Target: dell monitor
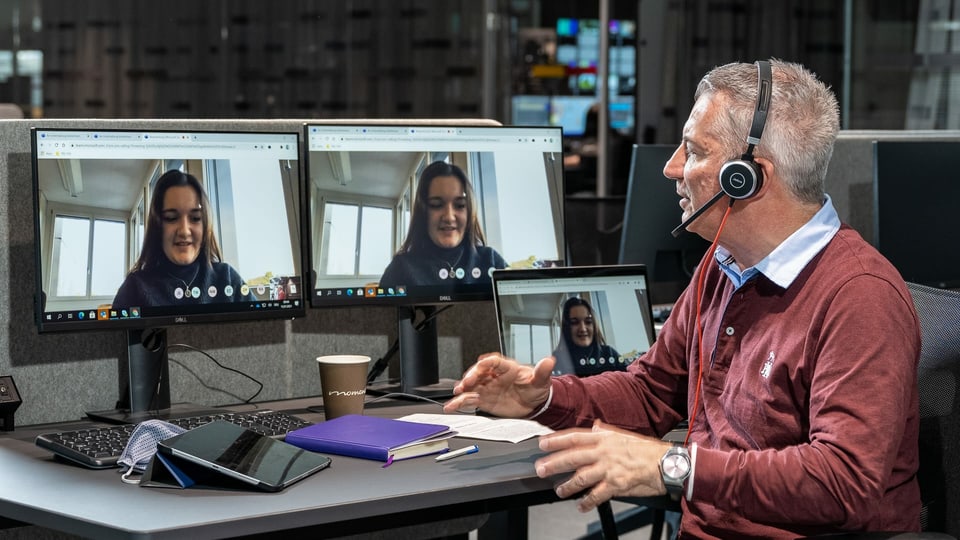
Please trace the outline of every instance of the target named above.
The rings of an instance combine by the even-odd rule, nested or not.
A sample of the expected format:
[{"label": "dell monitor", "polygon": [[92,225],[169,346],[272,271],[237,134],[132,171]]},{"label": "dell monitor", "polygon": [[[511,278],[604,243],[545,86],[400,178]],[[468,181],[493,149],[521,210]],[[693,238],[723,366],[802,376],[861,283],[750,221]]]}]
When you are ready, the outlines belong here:
[{"label": "dell monitor", "polygon": [[400,360],[400,385],[379,387],[382,391],[424,395],[446,395],[452,390],[448,383],[439,380],[435,315],[437,306],[454,303],[486,301],[493,310],[491,276],[494,269],[560,266],[564,263],[562,155],[562,132],[557,127],[305,124],[307,232],[311,308],[342,306],[392,306],[397,308]]},{"label": "dell monitor", "polygon": [[957,203],[960,199],[960,185],[954,177],[960,165],[960,141],[876,141],[874,145],[874,204],[873,209],[875,246],[897,269],[906,281],[939,288],[960,289],[960,254],[957,250],[955,239],[960,222],[957,211]]},{"label": "dell monitor", "polygon": [[676,183],[664,177],[663,168],[676,149],[674,145],[634,145],[621,237],[619,264],[637,263],[647,265],[651,300],[656,306],[655,313],[661,312],[658,306],[674,303],[689,282],[694,271],[711,243],[695,234],[686,232],[677,237],[672,236],[671,232],[681,221],[682,211],[676,191]]},{"label": "dell monitor", "polygon": [[36,322],[41,333],[117,330],[127,332],[129,389],[119,398],[116,416],[104,415],[106,419],[121,420],[171,407],[165,329],[171,326],[298,317],[305,315],[305,294],[302,286],[300,221],[299,134],[180,130],[122,130],[93,128],[85,129],[32,128],[31,132],[35,220],[36,284]]}]

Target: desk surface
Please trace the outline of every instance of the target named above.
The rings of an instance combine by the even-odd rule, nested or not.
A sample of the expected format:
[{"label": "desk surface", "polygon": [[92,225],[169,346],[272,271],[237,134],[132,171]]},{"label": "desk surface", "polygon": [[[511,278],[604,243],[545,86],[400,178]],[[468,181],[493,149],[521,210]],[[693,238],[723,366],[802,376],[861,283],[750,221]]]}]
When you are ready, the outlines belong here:
[{"label": "desk surface", "polygon": [[[557,500],[552,490],[553,480],[536,478],[532,463],[541,454],[534,439],[517,444],[480,441],[480,453],[439,463],[429,457],[400,461],[384,468],[380,462],[332,455],[332,466],[278,493],[189,489],[142,488],[121,482],[118,469],[93,471],[55,460],[49,452],[34,445],[32,435],[48,430],[20,430],[0,439],[0,516],[87,537],[110,538],[215,538],[321,526],[322,536],[355,533],[453,517],[466,516]],[[436,406],[409,405],[368,410],[368,414],[397,417],[416,412],[436,412]],[[289,410],[314,422],[320,417],[311,413],[301,414],[297,407],[271,403],[269,409]],[[477,442],[455,437],[450,447],[456,448]]]}]

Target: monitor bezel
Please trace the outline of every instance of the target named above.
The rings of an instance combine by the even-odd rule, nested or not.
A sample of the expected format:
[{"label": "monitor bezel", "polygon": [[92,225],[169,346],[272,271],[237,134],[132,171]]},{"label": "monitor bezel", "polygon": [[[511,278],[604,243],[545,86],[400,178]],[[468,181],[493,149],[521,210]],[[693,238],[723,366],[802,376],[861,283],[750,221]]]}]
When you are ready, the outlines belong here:
[{"label": "monitor bezel", "polygon": [[[302,293],[299,304],[278,309],[218,310],[214,312],[186,313],[135,318],[100,320],[93,323],[74,321],[68,322],[44,321],[45,316],[43,297],[45,293],[42,263],[42,247],[40,243],[40,210],[38,132],[156,133],[237,134],[272,136],[288,136],[297,146],[297,165],[295,169],[298,176],[297,194],[302,197],[303,188],[302,145],[299,132],[289,131],[195,128],[183,127],[178,129],[158,128],[111,128],[88,125],[65,127],[51,127],[31,126],[30,131],[31,157],[31,170],[33,194],[34,266],[35,272],[34,306],[35,322],[39,333],[82,332],[97,332],[119,330],[138,330],[204,324],[288,320],[305,317],[309,295]],[[301,284],[305,283],[303,246],[301,241],[299,260],[301,271],[298,276]],[[295,218],[299,224],[303,221],[303,200],[301,197]],[[230,304],[214,304],[220,308]]]}]

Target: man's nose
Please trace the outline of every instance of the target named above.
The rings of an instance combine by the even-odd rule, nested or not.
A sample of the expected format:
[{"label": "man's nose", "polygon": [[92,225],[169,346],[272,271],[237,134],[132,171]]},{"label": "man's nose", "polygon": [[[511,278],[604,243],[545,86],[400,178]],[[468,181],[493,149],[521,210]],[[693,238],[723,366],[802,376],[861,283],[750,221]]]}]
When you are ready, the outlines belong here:
[{"label": "man's nose", "polygon": [[664,166],[663,170],[663,174],[668,180],[678,181],[682,179],[684,166],[685,162],[683,148],[681,144],[674,152]]}]

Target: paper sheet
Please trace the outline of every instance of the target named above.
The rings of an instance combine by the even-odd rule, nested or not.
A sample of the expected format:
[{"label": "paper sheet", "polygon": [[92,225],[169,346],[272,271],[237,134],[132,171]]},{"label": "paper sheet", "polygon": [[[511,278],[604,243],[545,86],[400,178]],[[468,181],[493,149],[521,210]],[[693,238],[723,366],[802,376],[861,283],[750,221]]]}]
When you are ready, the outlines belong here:
[{"label": "paper sheet", "polygon": [[457,432],[456,437],[517,443],[538,436],[552,433],[553,430],[532,420],[491,418],[483,416],[452,414],[436,414],[416,413],[399,418],[399,420],[414,422],[446,425]]}]

